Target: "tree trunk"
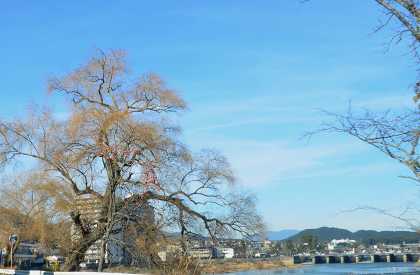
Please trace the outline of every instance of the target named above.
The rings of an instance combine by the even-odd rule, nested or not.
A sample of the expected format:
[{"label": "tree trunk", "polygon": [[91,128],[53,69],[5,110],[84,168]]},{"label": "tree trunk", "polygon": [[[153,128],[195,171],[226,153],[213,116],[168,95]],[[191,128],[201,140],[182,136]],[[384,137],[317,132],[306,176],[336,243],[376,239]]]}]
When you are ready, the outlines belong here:
[{"label": "tree trunk", "polygon": [[98,270],[96,271],[101,272],[103,271],[103,267],[105,258],[106,248],[106,241],[104,240],[101,241],[100,254],[100,258],[98,266]]},{"label": "tree trunk", "polygon": [[67,259],[67,260],[64,267],[64,271],[69,271],[67,272],[74,271],[79,271],[80,267],[80,258],[81,258],[79,254],[77,253],[71,253]]},{"label": "tree trunk", "polygon": [[78,271],[80,268],[80,263],[84,256],[86,252],[98,239],[99,238],[93,238],[91,236],[80,239],[80,242],[74,244],[74,246],[71,252],[69,257],[68,257],[65,265],[64,268],[65,271]]}]

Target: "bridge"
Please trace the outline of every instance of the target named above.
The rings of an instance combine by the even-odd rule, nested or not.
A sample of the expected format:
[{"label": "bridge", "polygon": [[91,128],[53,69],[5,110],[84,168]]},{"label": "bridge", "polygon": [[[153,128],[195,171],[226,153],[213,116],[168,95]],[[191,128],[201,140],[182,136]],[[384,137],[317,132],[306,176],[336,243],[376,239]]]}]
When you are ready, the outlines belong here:
[{"label": "bridge", "polygon": [[417,262],[420,258],[420,254],[410,253],[405,254],[348,254],[326,255],[317,255],[303,256],[297,255],[293,256],[293,263],[296,264],[308,263],[319,264],[336,264],[359,263],[366,263],[389,262]]}]

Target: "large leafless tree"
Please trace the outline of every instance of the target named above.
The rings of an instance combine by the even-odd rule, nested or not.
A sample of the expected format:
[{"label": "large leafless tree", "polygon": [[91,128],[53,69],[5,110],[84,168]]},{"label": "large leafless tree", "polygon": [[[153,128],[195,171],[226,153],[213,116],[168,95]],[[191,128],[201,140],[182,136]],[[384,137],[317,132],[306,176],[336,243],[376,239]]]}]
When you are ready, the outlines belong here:
[{"label": "large leafless tree", "polygon": [[64,76],[51,79],[48,84],[50,92],[64,96],[71,102],[67,119],[57,119],[48,111],[34,111],[25,118],[12,121],[0,120],[0,160],[2,165],[12,164],[16,161],[29,158],[36,161],[38,170],[43,172],[44,177],[71,188],[75,197],[86,195],[92,196],[99,200],[101,205],[100,218],[94,221],[84,218],[78,209],[73,207],[68,213],[78,233],[77,241],[73,241],[66,269],[76,270],[89,246],[100,240],[105,244],[122,228],[121,222],[138,218],[135,209],[146,205],[152,206],[160,223],[186,234],[191,233],[204,233],[214,240],[228,233],[250,236],[259,232],[262,228],[261,218],[256,213],[253,197],[235,189],[233,174],[225,157],[209,149],[193,154],[180,142],[177,127],[171,123],[170,114],[184,110],[187,105],[176,92],[168,88],[157,74],[145,74],[131,82],[123,51],[100,52],[92,58],[84,65]]}]

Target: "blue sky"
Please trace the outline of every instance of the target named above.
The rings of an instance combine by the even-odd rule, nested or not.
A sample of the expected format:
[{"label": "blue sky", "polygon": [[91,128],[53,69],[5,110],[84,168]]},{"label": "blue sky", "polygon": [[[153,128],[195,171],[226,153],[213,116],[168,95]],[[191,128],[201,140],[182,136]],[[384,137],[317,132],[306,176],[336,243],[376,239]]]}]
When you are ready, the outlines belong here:
[{"label": "blue sky", "polygon": [[360,211],[347,213],[342,211],[366,205],[385,209],[397,213],[408,204],[418,199],[418,186],[397,177],[406,173],[404,168],[370,148],[350,138],[333,135],[317,136],[308,143],[300,138],[305,132],[316,128],[325,119],[318,110],[344,111],[350,99],[354,107],[369,108],[379,111],[391,108],[397,110],[409,107],[411,103],[411,85],[415,79],[414,66],[404,44],[394,45],[388,52],[386,45],[396,26],[372,34],[384,12],[371,1],[361,0],[347,1],[345,8],[342,1],[327,0],[302,3],[298,0],[244,1],[91,1],[13,1],[3,4],[0,13],[0,74],[2,82],[0,112],[1,117],[12,117],[22,114],[29,103],[52,104],[57,113],[66,112],[60,98],[46,96],[46,79],[51,75],[62,74],[81,64],[98,48],[106,49],[119,48],[126,49],[133,74],[152,71],[158,73],[189,102],[189,110],[177,118],[184,129],[183,139],[194,149],[205,147],[215,148],[228,156],[241,184],[258,195],[259,210],[264,216],[270,229],[301,228],[324,226],[337,226],[352,229],[370,228],[377,229],[396,229],[403,225],[378,213]]}]

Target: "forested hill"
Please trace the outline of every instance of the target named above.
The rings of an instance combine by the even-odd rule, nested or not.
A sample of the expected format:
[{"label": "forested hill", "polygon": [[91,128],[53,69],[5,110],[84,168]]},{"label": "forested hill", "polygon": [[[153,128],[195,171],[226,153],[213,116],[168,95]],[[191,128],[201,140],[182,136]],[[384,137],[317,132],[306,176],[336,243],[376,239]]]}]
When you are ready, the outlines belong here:
[{"label": "forested hill", "polygon": [[378,243],[395,244],[404,242],[409,243],[420,242],[420,234],[410,231],[385,231],[363,230],[352,232],[345,229],[325,227],[314,229],[308,229],[304,230],[293,236],[289,238],[289,240],[300,241],[306,237],[304,236],[312,236],[316,238],[319,242],[324,242],[329,241],[333,239],[351,239],[367,244],[374,244]]}]

